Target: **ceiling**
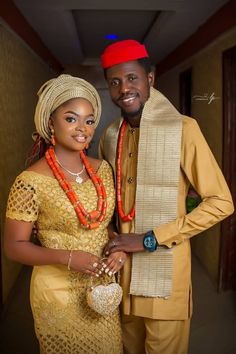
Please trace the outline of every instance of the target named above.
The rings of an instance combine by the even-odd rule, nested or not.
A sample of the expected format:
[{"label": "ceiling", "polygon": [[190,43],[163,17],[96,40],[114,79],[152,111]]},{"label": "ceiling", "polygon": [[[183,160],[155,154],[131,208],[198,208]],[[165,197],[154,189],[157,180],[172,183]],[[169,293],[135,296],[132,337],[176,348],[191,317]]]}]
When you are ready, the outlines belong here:
[{"label": "ceiling", "polygon": [[151,61],[155,64],[161,61],[193,33],[198,30],[201,25],[221,7],[229,1],[225,0],[119,0],[115,1],[107,0],[13,0],[14,3],[29,23],[38,34],[43,42],[64,68],[74,64],[87,65],[95,65],[100,63],[100,56],[107,44],[111,43],[115,39],[107,39],[106,35],[116,35],[118,39],[136,39],[145,44],[150,55]]}]

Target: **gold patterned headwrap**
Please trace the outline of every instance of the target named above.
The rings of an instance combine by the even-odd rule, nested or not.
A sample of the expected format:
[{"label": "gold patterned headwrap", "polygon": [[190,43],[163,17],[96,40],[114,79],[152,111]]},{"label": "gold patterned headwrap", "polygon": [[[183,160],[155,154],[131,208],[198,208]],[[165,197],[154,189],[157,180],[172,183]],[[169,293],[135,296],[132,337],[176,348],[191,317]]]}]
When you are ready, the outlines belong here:
[{"label": "gold patterned headwrap", "polygon": [[50,138],[49,119],[53,111],[61,105],[67,101],[73,98],[83,98],[88,100],[92,105],[94,110],[95,124],[95,128],[98,124],[100,119],[101,113],[101,103],[100,98],[95,88],[91,84],[84,80],[80,78],[65,74],[63,74],[55,78],[50,80],[43,84],[37,93],[39,97],[35,112],[34,118],[36,129],[40,136],[43,137],[46,142],[50,142]]}]

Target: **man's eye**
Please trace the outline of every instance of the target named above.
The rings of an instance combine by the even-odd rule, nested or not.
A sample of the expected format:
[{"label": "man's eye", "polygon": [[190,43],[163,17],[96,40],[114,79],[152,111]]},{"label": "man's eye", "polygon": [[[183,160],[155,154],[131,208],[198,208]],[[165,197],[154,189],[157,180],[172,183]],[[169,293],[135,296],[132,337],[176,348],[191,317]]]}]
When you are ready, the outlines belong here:
[{"label": "man's eye", "polygon": [[119,81],[117,80],[113,80],[110,82],[110,86],[118,86],[119,85]]},{"label": "man's eye", "polygon": [[72,123],[76,121],[77,120],[73,117],[66,117],[66,121],[70,123]]}]

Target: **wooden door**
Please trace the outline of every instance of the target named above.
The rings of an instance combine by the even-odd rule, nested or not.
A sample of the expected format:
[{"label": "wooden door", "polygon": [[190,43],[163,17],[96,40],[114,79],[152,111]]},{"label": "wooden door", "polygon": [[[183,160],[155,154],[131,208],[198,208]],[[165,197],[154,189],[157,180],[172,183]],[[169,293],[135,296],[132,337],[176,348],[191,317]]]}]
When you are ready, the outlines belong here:
[{"label": "wooden door", "polygon": [[[236,46],[223,52],[222,64],[223,78],[223,172],[231,191],[234,202],[236,205]],[[221,223],[221,229],[222,233],[221,242],[220,268],[219,275],[219,290],[236,289],[236,212],[234,214]]]},{"label": "wooden door", "polygon": [[192,90],[192,69],[190,68],[180,73],[179,80],[179,90],[180,94],[179,98],[180,106],[180,112],[185,115],[190,116],[191,116],[191,110]]}]

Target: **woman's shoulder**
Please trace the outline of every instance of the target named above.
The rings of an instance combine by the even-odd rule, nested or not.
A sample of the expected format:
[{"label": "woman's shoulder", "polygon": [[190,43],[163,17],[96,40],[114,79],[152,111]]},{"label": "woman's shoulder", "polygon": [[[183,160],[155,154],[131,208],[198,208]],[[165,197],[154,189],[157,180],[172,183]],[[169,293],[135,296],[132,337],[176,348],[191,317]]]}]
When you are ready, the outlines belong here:
[{"label": "woman's shoulder", "polygon": [[46,179],[50,182],[55,180],[53,175],[45,159],[46,158],[42,158],[23,171],[16,177],[15,182],[17,184],[24,185],[28,185],[34,187],[38,186],[45,183]]},{"label": "woman's shoulder", "polygon": [[96,171],[98,174],[103,175],[112,174],[112,170],[110,165],[106,160],[102,159],[97,159],[92,157],[88,157],[88,160],[89,162],[92,166],[95,172]]},{"label": "woman's shoulder", "polygon": [[53,175],[52,171],[48,165],[47,161],[46,161],[45,157],[43,157],[37,161],[26,169],[25,171],[38,173],[39,174],[45,176],[53,177]]},{"label": "woman's shoulder", "polygon": [[89,156],[87,156],[87,160],[91,166],[92,166],[93,170],[97,172],[99,170],[102,163],[102,161],[103,160],[99,159]]}]

